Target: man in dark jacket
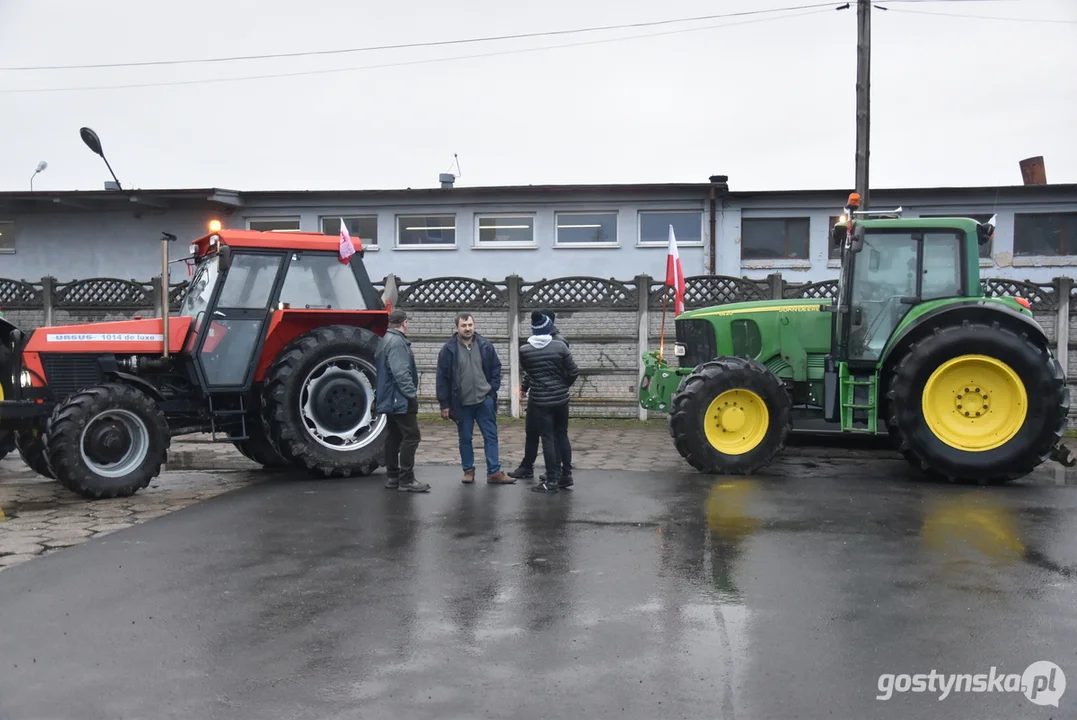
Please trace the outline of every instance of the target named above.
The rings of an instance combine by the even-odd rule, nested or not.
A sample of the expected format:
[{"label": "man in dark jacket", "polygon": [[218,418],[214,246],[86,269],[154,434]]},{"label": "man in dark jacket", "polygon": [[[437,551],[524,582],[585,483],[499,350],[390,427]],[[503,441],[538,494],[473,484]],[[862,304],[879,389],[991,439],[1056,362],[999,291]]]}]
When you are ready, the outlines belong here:
[{"label": "man in dark jacket", "polygon": [[554,493],[566,486],[562,479],[562,466],[571,466],[571,457],[561,459],[557,437],[560,432],[567,431],[570,389],[579,376],[579,370],[566,343],[552,337],[553,320],[543,313],[532,312],[532,335],[520,349],[519,358],[521,368],[525,375],[522,386],[529,393],[528,412],[533,414],[534,424],[541,439],[546,475],[542,482],[531,488],[535,492]]},{"label": "man in dark jacket", "polygon": [[436,392],[440,404],[442,417],[455,419],[458,427],[458,441],[465,484],[473,483],[475,476],[475,462],[472,438],[476,421],[484,440],[484,450],[488,484],[510,484],[516,481],[500,470],[497,419],[497,396],[501,382],[501,363],[493,345],[475,330],[474,318],[470,313],[462,312],[456,317],[456,331],[439,352],[437,365]]},{"label": "man in dark jacket", "polygon": [[[525,415],[525,443],[523,459],[516,469],[507,473],[511,478],[531,480],[534,476],[534,465],[537,459],[539,444],[539,433],[531,410],[533,406],[529,403]],[[559,457],[562,459],[561,487],[567,487],[573,483],[571,472],[571,445],[568,437],[567,423],[557,435]],[[570,347],[569,341],[564,338],[556,324],[556,316],[554,311],[548,310],[542,313],[551,319],[552,326],[550,332],[551,337],[560,340]],[[521,385],[521,394],[526,397],[528,389],[526,377]],[[540,479],[545,480],[544,476]]]},{"label": "man in dark jacket", "polygon": [[410,492],[429,492],[430,485],[417,481],[414,474],[415,455],[421,436],[417,420],[418,406],[418,372],[411,344],[407,337],[407,315],[401,310],[393,310],[388,316],[388,329],[379,342],[375,357],[375,367],[377,376],[376,397],[376,411],[387,415],[388,435],[385,450],[388,479],[385,487]]}]

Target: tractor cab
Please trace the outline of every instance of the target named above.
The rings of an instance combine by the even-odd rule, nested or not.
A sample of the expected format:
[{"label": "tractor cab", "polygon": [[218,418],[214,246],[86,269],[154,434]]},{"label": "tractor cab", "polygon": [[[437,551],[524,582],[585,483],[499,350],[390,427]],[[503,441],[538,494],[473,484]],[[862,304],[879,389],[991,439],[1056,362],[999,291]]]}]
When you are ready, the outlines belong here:
[{"label": "tractor cab", "polygon": [[969,218],[901,219],[901,208],[892,211],[858,212],[859,196],[853,193],[844,214],[830,231],[831,242],[842,250],[842,258],[833,347],[835,360],[848,362],[854,368],[874,368],[895,332],[913,307],[926,302],[956,298],[981,298],[977,246],[991,238],[993,223],[983,224]]},{"label": "tractor cab", "polygon": [[[294,320],[306,313],[347,312],[385,312],[361,262],[341,262],[336,237],[292,232],[277,237],[265,232],[217,229],[191,244],[191,256],[184,259],[194,264],[193,275],[178,315],[191,321],[184,345],[185,354],[196,359],[196,371],[208,392],[246,392],[260,367],[256,361],[268,332],[284,318],[276,316],[277,311],[288,311],[287,317]],[[362,258],[361,246],[355,256]]]}]

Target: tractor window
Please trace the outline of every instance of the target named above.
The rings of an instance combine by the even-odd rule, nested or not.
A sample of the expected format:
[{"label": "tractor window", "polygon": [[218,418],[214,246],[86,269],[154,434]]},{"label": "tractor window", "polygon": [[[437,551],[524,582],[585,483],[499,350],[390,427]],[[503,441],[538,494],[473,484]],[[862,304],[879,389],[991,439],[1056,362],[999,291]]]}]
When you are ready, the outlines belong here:
[{"label": "tractor window", "polygon": [[217,304],[217,308],[248,309],[267,308],[282,259],[281,255],[263,255],[247,253],[235,253],[228,273],[226,282]]},{"label": "tractor window", "polygon": [[853,316],[849,346],[850,359],[874,360],[878,358],[890,334],[911,307],[900,302],[902,297],[912,297],[916,293],[918,242],[908,234],[867,232],[862,251],[854,255],[853,284],[851,296]]},{"label": "tractor window", "polygon": [[922,300],[928,300],[962,295],[962,286],[961,247],[962,235],[949,232],[932,232],[924,234],[924,251],[923,274],[921,296]]},{"label": "tractor window", "polygon": [[179,313],[180,316],[196,318],[201,313],[205,311],[214,290],[218,276],[218,262],[216,256],[205,259],[200,263],[191,280]]},{"label": "tractor window", "polygon": [[350,310],[363,310],[368,309],[352,266],[343,264],[336,254],[294,253],[278,301],[288,304],[292,309],[305,309],[316,308]]}]

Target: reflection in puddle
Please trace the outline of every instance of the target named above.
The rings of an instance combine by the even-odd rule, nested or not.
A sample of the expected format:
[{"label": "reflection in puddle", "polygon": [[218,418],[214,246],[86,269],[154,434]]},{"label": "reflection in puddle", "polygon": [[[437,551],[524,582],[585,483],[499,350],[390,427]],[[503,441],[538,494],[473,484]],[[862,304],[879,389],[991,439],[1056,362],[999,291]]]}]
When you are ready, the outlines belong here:
[{"label": "reflection in puddle", "polygon": [[943,556],[951,563],[969,561],[968,551],[973,550],[975,555],[1002,564],[1010,564],[1023,558],[1026,550],[1015,515],[1012,510],[990,496],[971,491],[951,496],[932,498],[925,513],[921,536],[926,547]]},{"label": "reflection in puddle", "polygon": [[710,531],[709,554],[711,565],[710,574],[718,602],[740,604],[743,600],[735,579],[736,565],[741,553],[743,543],[758,531],[762,524],[760,519],[749,512],[751,501],[758,491],[757,481],[743,478],[728,478],[717,481],[712,487],[705,501],[705,513],[708,527]]}]

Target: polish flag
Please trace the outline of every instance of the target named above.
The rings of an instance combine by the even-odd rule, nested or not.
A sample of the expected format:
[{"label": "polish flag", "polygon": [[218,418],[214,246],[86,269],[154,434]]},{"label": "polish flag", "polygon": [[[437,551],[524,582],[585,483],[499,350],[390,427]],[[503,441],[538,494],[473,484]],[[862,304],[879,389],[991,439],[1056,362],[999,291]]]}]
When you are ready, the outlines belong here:
[{"label": "polish flag", "polygon": [[680,259],[673,227],[669,226],[669,243],[665,285],[675,288],[675,301],[674,316],[684,312],[685,280],[682,264]]},{"label": "polish flag", "polygon": [[350,257],[355,254],[356,250],[344,222],[343,218],[341,218],[340,231],[340,240],[339,249],[340,261],[344,264],[350,263]]}]

